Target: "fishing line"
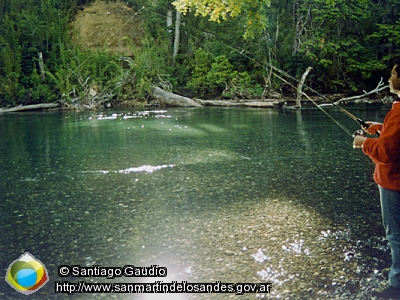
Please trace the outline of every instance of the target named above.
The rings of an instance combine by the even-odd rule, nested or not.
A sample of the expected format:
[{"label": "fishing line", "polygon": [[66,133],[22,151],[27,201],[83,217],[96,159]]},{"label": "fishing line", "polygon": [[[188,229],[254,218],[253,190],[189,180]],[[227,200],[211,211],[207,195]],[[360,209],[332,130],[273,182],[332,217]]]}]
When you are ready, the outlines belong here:
[{"label": "fishing line", "polygon": [[[319,96],[330,103],[348,116],[355,121],[364,127],[367,128],[370,126],[361,119],[357,117],[327,98],[307,85],[303,83],[303,86]],[[264,64],[277,72],[272,72],[273,75],[295,89],[297,89],[295,86],[284,79],[280,76],[275,73],[278,72],[295,81],[300,84],[300,81],[286,72],[285,72],[274,66],[268,63]],[[302,94],[309,100],[319,109],[326,115],[336,124],[350,136],[354,137],[354,133],[350,133],[347,129],[336,120],[319,105],[306,94],[303,91]],[[264,68],[264,66],[260,63],[251,57],[244,53],[244,51],[240,51],[237,49],[224,42],[223,42],[226,46],[244,56],[260,67]]]},{"label": "fishing line", "polygon": [[[327,116],[337,125],[350,136],[353,136],[353,134],[351,133],[342,125],[335,119],[323,109],[313,100],[306,94],[303,92],[301,93],[308,99]],[[283,78],[278,75],[274,73],[273,72],[274,76],[275,76],[287,84],[294,88],[297,88],[295,87]]]},{"label": "fishing line", "polygon": [[[367,128],[369,125],[362,120],[341,107],[318,92],[307,85],[303,83],[303,86],[327,101],[342,112],[360,124],[364,127]],[[296,89],[296,87],[280,76],[275,73],[278,72],[283,75],[290,79],[300,83],[300,81],[294,77],[269,63],[265,62],[265,65],[276,71],[271,73],[287,84]],[[302,94],[309,100],[327,116],[336,124],[349,135],[353,136],[349,131],[329,114],[319,105],[306,94],[303,91]],[[253,58],[246,54],[245,54],[243,50],[240,51],[226,42],[222,39],[218,39],[229,48],[237,52],[247,58],[260,67],[264,68],[264,66]],[[106,43],[112,38],[127,24],[136,16],[131,16],[128,20],[109,37],[106,41]],[[88,57],[82,62],[81,62],[75,70],[70,72],[70,73],[63,82],[69,79],[76,71],[80,69],[83,64],[90,58]],[[195,28],[198,30],[202,31],[201,29]]]},{"label": "fishing line", "polygon": [[[265,62],[265,66],[257,61],[252,57],[246,54],[244,50],[240,50],[232,46],[217,35],[212,33],[211,32],[211,36],[218,38],[218,41],[223,43],[227,47],[245,57],[254,63],[262,68],[269,67],[276,72],[271,72],[274,76],[278,78],[295,89],[297,89],[295,86],[284,79],[280,76],[276,74],[277,72],[294,81],[300,83],[298,79],[278,68],[269,63]],[[359,124],[366,128],[370,127],[368,124],[348,111],[338,105],[323,95],[307,85],[303,82],[303,86],[323,99],[355,121]],[[302,94],[309,100],[319,109],[326,115],[336,124],[350,136],[355,136],[352,134],[342,125],[336,120],[319,105],[306,94],[303,91]],[[200,29],[193,25],[189,25],[189,27],[202,32],[207,32]]]}]

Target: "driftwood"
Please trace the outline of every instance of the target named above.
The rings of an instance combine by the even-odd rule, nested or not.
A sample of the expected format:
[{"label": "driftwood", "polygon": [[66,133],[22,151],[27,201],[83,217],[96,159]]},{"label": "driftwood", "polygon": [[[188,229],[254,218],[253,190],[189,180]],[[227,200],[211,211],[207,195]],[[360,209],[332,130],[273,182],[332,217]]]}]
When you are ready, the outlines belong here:
[{"label": "driftwood", "polygon": [[168,106],[179,107],[191,107],[214,106],[220,106],[229,107],[233,106],[256,107],[266,107],[264,108],[273,107],[278,107],[278,100],[256,101],[234,101],[212,100],[208,100],[192,99],[171,93],[164,90],[158,87],[155,87],[152,92],[152,96],[158,100],[160,104]]},{"label": "driftwood", "polygon": [[222,106],[226,107],[235,106],[254,107],[258,107],[271,108],[278,107],[279,103],[279,101],[278,100],[256,101],[234,101],[212,100],[204,100],[196,99],[195,101],[199,103],[203,106]]},{"label": "driftwood", "polygon": [[40,104],[29,105],[23,106],[19,106],[8,109],[0,109],[0,113],[14,112],[29,111],[39,110],[48,109],[59,108],[61,104],[57,103],[42,103]]},{"label": "driftwood", "polygon": [[219,100],[207,100],[195,99],[195,101],[199,103],[202,106],[222,106],[226,107],[233,106],[238,106],[238,103],[234,102]]},{"label": "driftwood", "polygon": [[159,103],[163,104],[167,106],[180,107],[198,107],[202,106],[202,105],[189,98],[185,97],[165,91],[159,87],[155,87],[152,92],[152,96],[157,99],[158,99]]},{"label": "driftwood", "polygon": [[[90,81],[90,76],[85,79],[79,73],[71,72],[77,77],[78,81],[82,88],[77,91],[74,86],[72,91],[67,94],[63,94],[61,100],[63,107],[66,108],[76,110],[78,111],[88,109],[96,109],[102,107],[111,107],[110,100],[116,95],[113,93],[114,89],[107,89],[103,91],[95,84]],[[130,59],[122,58],[120,60],[130,63]],[[123,85],[123,82],[120,82],[116,84]]]}]

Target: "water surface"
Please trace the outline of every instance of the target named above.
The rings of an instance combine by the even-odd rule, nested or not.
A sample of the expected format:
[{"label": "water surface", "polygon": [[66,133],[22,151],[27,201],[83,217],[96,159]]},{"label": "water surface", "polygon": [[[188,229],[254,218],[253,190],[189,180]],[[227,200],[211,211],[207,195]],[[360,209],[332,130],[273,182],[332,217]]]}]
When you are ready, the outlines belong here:
[{"label": "water surface", "polygon": [[[5,273],[10,263],[27,251],[43,262],[49,271],[50,282],[29,299],[57,298],[158,299],[254,299],[268,297],[263,294],[248,294],[241,296],[230,294],[194,294],[148,295],[118,294],[77,294],[69,296],[54,293],[54,280],[99,282],[155,282],[155,278],[60,278],[57,274],[58,265],[145,266],[158,265],[168,268],[168,277],[156,280],[199,282],[272,282],[271,297],[284,299],[325,298],[368,299],[369,291],[383,279],[378,272],[389,263],[389,255],[381,224],[378,191],[372,179],[373,164],[361,151],[352,149],[352,138],[318,110],[280,111],[267,109],[201,108],[145,111],[125,110],[110,110],[91,112],[49,112],[0,115],[0,222],[1,268]],[[330,109],[332,116],[352,133],[360,127],[355,122],[339,112]],[[387,111],[356,111],[352,112],[365,120],[381,121]],[[20,295],[0,279],[0,298],[21,299],[27,296]]]}]

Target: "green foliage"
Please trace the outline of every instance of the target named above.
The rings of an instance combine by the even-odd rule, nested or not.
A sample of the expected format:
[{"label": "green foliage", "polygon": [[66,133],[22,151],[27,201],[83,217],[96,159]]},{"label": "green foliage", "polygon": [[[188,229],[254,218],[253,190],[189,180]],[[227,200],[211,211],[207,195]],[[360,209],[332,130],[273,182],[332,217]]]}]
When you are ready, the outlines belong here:
[{"label": "green foliage", "polygon": [[271,4],[271,0],[241,0],[221,1],[199,0],[175,0],[172,4],[180,11],[185,14],[192,10],[194,11],[196,16],[208,17],[210,21],[218,22],[219,23],[228,19],[228,17],[236,17],[240,15],[246,15],[246,24],[244,27],[244,36],[247,37],[253,38],[256,32],[260,32],[266,28],[267,22],[266,13]]},{"label": "green foliage", "polygon": [[187,83],[187,88],[193,91],[193,93],[197,94],[199,98],[206,96],[209,92],[208,82],[206,82],[207,76],[211,69],[210,64],[212,58],[210,54],[206,52],[201,48],[196,50],[194,55],[194,59],[191,66],[192,68],[192,75],[191,79]]},{"label": "green foliage", "polygon": [[[7,99],[6,103],[0,103],[1,104],[27,104],[35,101],[41,98],[34,93],[30,92],[34,87],[31,85],[36,82],[34,70],[38,52],[42,52],[44,58],[49,66],[54,65],[58,65],[58,50],[56,46],[60,41],[67,39],[68,13],[57,8],[57,4],[62,3],[55,0],[44,0],[38,3],[34,1],[19,2],[15,1],[10,1],[9,6],[5,6],[6,11],[4,19],[0,20],[0,55],[1,59],[0,68],[0,97]],[[54,99],[49,92],[50,87],[37,87],[37,91],[48,91],[43,96],[47,99]]]},{"label": "green foliage", "polygon": [[[89,51],[73,45],[70,38],[69,23],[81,6],[89,4],[94,0],[5,0],[0,3],[0,106],[56,101],[63,97],[69,101],[76,97],[86,95],[88,87],[95,87],[99,91],[109,91],[121,98],[135,98],[145,101],[153,85],[169,88],[176,92],[191,96],[205,98],[260,98],[264,89],[280,89],[284,84],[272,76],[267,65],[271,64],[299,78],[308,66],[314,67],[307,80],[313,88],[325,93],[334,92],[350,92],[374,88],[382,76],[387,78],[392,59],[400,55],[400,0],[375,1],[369,0],[302,0],[272,1],[264,0],[228,1],[216,0],[176,1],[177,5],[189,4],[182,20],[180,48],[175,64],[172,63],[173,26],[167,30],[165,23],[166,13],[173,8],[169,0],[130,0],[125,3],[138,10],[146,34],[140,45],[132,41],[133,57],[123,59],[126,65],[123,69],[121,58],[103,51]],[[39,67],[38,53],[42,53],[45,71],[44,78]]]},{"label": "green foliage", "polygon": [[374,49],[370,48],[365,42],[368,36],[368,31],[373,29],[368,25],[373,17],[372,2],[367,0],[340,0],[332,1],[328,3],[324,0],[314,0],[312,7],[313,35],[304,40],[300,52],[317,71],[325,74],[324,78],[317,81],[326,89],[333,91],[345,90],[353,91],[357,91],[362,83],[360,80],[371,78],[376,72],[385,68],[385,64],[378,60]]},{"label": "green foliage", "polygon": [[55,68],[54,72],[47,71],[48,82],[58,91],[58,97],[65,98],[69,101],[75,97],[79,96],[83,99],[91,87],[98,92],[109,91],[118,94],[124,81],[125,75],[121,65],[118,61],[118,57],[110,55],[104,51],[89,51],[78,48],[70,49],[66,49],[61,43],[60,48],[60,55],[62,63]]},{"label": "green foliage", "polygon": [[57,96],[53,93],[50,85],[45,83],[35,68],[32,73],[30,77],[31,88],[29,88],[29,95],[33,102],[43,103],[46,102],[52,102],[57,100]]},{"label": "green foliage", "polygon": [[235,71],[231,78],[230,82],[223,94],[224,97],[230,99],[237,99],[235,98],[244,99],[261,99],[264,89],[260,84],[255,83],[247,72],[239,72]]},{"label": "green foliage", "polygon": [[134,86],[134,97],[138,99],[146,99],[148,96],[151,89],[152,85],[159,85],[160,82],[169,81],[169,76],[170,72],[168,67],[169,57],[171,57],[168,44],[160,40],[156,40],[150,37],[148,37],[142,41],[142,45],[139,47],[135,47],[134,51],[135,55],[131,69],[131,79]]},{"label": "green foliage", "polygon": [[[124,80],[125,76],[117,57],[108,54],[104,51],[86,51],[72,45],[69,36],[69,16],[66,10],[71,8],[76,9],[78,3],[84,4],[90,1],[72,1],[43,0],[38,3],[31,1],[20,3],[12,2],[13,5],[7,6],[8,10],[0,30],[0,99],[4,99],[0,105],[7,105],[26,104],[40,102],[52,102],[64,97],[68,100],[75,97],[84,95],[90,87],[95,87],[99,91],[108,90],[117,93]],[[45,79],[40,75],[38,56],[39,51],[43,54],[45,70]]]},{"label": "green foliage", "polygon": [[384,61],[392,60],[393,58],[397,58],[400,54],[399,44],[400,38],[400,21],[396,19],[394,23],[386,24],[377,24],[378,28],[374,33],[369,36],[370,40],[374,41],[380,46],[378,50],[382,51],[382,48],[387,51],[382,52]]},{"label": "green foliage", "polygon": [[211,55],[200,48],[195,51],[195,57],[193,63],[192,76],[187,84],[187,88],[193,91],[196,97],[205,98],[213,98],[221,96],[227,98],[249,98],[256,95],[260,98],[262,93],[262,89],[258,84],[253,85],[250,75],[246,72],[238,72],[224,55],[218,56],[212,59],[212,55]]}]

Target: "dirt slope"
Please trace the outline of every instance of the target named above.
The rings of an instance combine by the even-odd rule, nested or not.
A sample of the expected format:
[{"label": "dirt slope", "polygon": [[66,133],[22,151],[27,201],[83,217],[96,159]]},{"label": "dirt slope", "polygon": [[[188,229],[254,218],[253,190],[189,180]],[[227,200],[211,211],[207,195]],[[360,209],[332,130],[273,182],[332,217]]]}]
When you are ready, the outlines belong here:
[{"label": "dirt slope", "polygon": [[141,26],[142,21],[138,13],[124,3],[119,1],[109,1],[108,5],[104,0],[95,0],[97,1],[78,13],[72,25],[75,31],[74,42],[91,49],[107,49],[108,51],[126,56],[133,56],[132,48],[130,46],[132,39],[136,44],[144,34]]}]

